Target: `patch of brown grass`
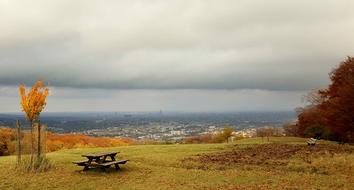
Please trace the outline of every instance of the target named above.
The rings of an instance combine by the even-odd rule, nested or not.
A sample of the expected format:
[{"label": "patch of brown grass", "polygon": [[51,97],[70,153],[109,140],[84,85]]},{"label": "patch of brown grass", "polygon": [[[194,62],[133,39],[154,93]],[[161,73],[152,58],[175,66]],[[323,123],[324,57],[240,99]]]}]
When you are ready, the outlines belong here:
[{"label": "patch of brown grass", "polygon": [[235,164],[260,165],[272,165],[276,166],[287,165],[292,157],[300,158],[300,159],[306,162],[311,162],[313,158],[316,158],[322,156],[330,156],[332,157],[337,154],[349,153],[354,153],[354,147],[352,146],[331,144],[319,144],[315,146],[311,146],[296,144],[261,144],[259,145],[254,145],[248,146],[236,145],[229,151],[207,154],[201,154],[183,159],[182,162],[192,161],[201,163],[206,164],[220,164],[224,165]]}]

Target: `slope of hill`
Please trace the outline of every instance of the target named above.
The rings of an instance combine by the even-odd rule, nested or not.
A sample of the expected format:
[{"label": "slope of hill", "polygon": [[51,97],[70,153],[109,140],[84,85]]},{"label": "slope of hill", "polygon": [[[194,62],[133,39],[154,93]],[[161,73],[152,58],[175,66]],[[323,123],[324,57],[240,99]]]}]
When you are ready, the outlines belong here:
[{"label": "slope of hill", "polygon": [[[237,141],[233,144],[202,144],[184,145],[180,144],[170,145],[143,145],[106,148],[84,148],[58,151],[47,154],[56,167],[48,172],[35,174],[21,173],[14,170],[15,156],[0,157],[0,189],[95,189],[349,189],[354,187],[354,158],[353,147],[348,145],[338,145],[322,141],[319,146],[309,148],[305,143],[306,139],[294,138],[271,138],[269,143],[264,139],[265,145],[258,145],[263,142],[261,138]],[[79,171],[83,168],[75,166],[70,162],[82,159],[81,154],[91,152],[109,151],[111,150],[120,151],[119,157],[132,160],[122,167],[122,171],[116,172],[112,169],[104,173],[99,170],[93,170],[85,172]]]}]

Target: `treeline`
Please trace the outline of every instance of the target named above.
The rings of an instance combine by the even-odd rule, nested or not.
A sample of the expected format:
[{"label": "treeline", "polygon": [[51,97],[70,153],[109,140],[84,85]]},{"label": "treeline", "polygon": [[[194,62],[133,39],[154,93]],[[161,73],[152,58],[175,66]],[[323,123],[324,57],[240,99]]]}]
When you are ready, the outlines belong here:
[{"label": "treeline", "polygon": [[287,134],[295,136],[320,138],[344,142],[354,142],[354,57],[349,57],[329,74],[331,82],[327,88],[312,92],[306,97],[307,101],[311,104],[305,107],[297,109],[298,117],[297,123],[284,125],[284,129]]},{"label": "treeline", "polygon": [[285,135],[284,130],[282,128],[278,128],[269,126],[268,127],[264,127],[258,128],[256,130],[256,135],[254,136],[259,137],[267,137],[268,142],[269,141],[269,137],[280,137]]},{"label": "treeline", "polygon": [[269,137],[278,137],[285,136],[285,132],[283,128],[279,128],[270,126],[264,126],[266,127],[261,127],[256,129],[254,134],[250,134],[246,136],[240,135],[238,135],[234,129],[230,128],[225,128],[221,131],[217,133],[212,134],[212,133],[207,134],[188,137],[187,137],[183,139],[183,143],[192,144],[214,143],[220,143],[227,142],[230,140],[237,140],[245,138],[256,137],[262,137],[262,139],[266,136],[269,142]]},{"label": "treeline", "polygon": [[[96,137],[92,137],[84,135],[78,134],[58,134],[50,132],[47,132],[46,138],[45,149],[48,152],[50,152],[62,149],[67,149],[85,147],[107,147],[122,146],[132,144],[134,140],[127,138],[116,138]],[[0,127],[0,156],[7,155],[15,154],[16,150],[17,135],[15,129],[8,128],[4,127]],[[23,132],[21,136],[22,140],[23,149],[24,153],[29,153],[30,149],[25,146],[30,144],[30,132]]]},{"label": "treeline", "polygon": [[221,131],[215,134],[207,134],[195,136],[187,137],[183,139],[183,143],[191,144],[210,143],[220,143],[227,142],[232,135],[232,134],[234,131],[234,129],[227,127]]}]

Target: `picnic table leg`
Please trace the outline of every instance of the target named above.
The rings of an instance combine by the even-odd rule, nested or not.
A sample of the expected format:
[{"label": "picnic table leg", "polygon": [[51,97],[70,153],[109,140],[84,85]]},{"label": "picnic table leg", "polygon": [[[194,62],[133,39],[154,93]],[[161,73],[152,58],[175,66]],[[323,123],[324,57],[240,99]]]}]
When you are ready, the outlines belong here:
[{"label": "picnic table leg", "polygon": [[[116,171],[120,170],[119,164],[113,164],[115,165],[115,169]],[[110,156],[112,161],[115,161],[115,156],[111,155]]]},{"label": "picnic table leg", "polygon": [[83,171],[85,171],[89,169],[89,165],[91,164],[92,160],[92,158],[89,158],[88,162],[86,163],[84,168]]},{"label": "picnic table leg", "polygon": [[[104,163],[106,162],[107,155],[105,155],[102,160],[101,162]],[[109,166],[105,166],[105,168],[110,168],[110,164]]]},{"label": "picnic table leg", "polygon": [[115,165],[115,169],[116,171],[120,170],[119,164],[113,164]]},{"label": "picnic table leg", "polygon": [[96,158],[95,161],[96,163],[100,163],[100,158]]},{"label": "picnic table leg", "polygon": [[110,155],[112,161],[115,161],[115,157],[112,155]]}]

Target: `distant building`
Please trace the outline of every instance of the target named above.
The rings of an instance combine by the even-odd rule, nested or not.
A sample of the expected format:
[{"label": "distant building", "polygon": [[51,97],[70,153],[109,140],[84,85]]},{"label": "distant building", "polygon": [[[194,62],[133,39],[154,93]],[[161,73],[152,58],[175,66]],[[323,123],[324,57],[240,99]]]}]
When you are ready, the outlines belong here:
[{"label": "distant building", "polygon": [[177,130],[173,130],[175,131],[170,131],[171,135],[178,136],[182,135],[185,133],[183,131]]},{"label": "distant building", "polygon": [[245,129],[231,133],[234,135],[240,137],[255,137],[256,135],[256,129],[253,128],[249,129]]}]

